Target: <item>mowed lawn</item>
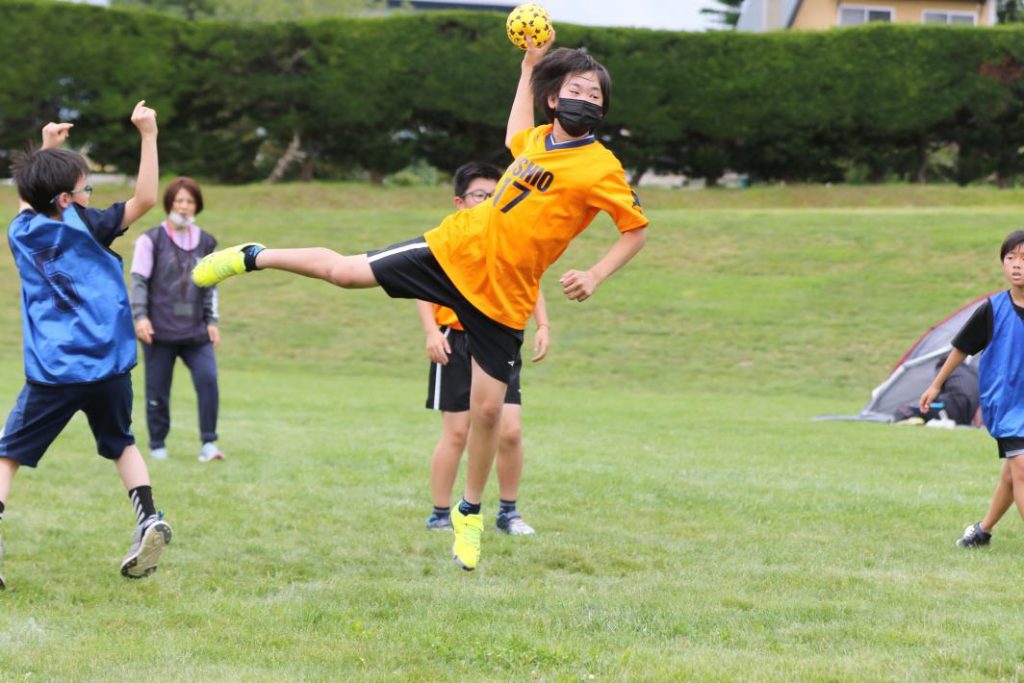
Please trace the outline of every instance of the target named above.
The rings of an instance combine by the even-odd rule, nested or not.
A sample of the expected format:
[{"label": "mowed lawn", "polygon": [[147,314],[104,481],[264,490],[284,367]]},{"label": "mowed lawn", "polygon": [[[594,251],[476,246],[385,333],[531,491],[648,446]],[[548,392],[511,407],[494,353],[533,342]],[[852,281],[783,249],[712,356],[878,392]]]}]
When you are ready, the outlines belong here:
[{"label": "mowed lawn", "polygon": [[[381,291],[347,292],[277,273],[253,274],[222,285],[222,463],[199,465],[194,396],[184,367],[177,371],[169,461],[150,463],[157,501],[176,533],[158,573],[131,583],[117,574],[134,518],[113,468],[96,456],[84,418],[75,420],[35,471],[20,471],[2,524],[9,589],[0,595],[0,680],[175,680],[208,681],[354,680],[1016,680],[1024,671],[1024,601],[1015,587],[1024,553],[1024,524],[1010,511],[988,549],[966,553],[952,544],[965,525],[981,518],[998,473],[994,444],[985,433],[811,421],[821,413],[854,414],[904,351],[927,327],[967,301],[1002,286],[997,249],[1007,231],[1023,224],[1024,193],[981,189],[885,187],[643,193],[652,224],[647,249],[585,304],[566,302],[556,286],[562,270],[591,265],[615,239],[613,227],[601,217],[545,277],[553,334],[550,358],[524,371],[525,470],[519,506],[538,535],[512,539],[492,531],[497,488],[488,491],[482,564],[476,573],[462,572],[450,560],[450,535],[426,531],[429,456],[439,431],[439,417],[423,409],[427,364],[413,303],[389,300]],[[447,189],[382,189],[354,184],[210,189],[202,222],[225,244],[256,239],[275,246],[325,245],[355,253],[417,235],[436,224],[450,204]],[[0,411],[5,415],[22,383],[17,277],[10,258],[1,257],[0,276]],[[146,441],[141,367],[135,371],[137,436]],[[128,191],[103,188],[93,199],[100,205]],[[0,202],[14,203],[12,189],[0,187]],[[129,261],[131,236],[116,246]]]}]

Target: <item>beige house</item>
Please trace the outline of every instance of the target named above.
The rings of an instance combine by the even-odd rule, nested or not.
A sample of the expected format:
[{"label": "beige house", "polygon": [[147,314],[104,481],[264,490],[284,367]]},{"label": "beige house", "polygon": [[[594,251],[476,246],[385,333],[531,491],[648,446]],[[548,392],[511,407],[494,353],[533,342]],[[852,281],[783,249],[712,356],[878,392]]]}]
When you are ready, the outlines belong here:
[{"label": "beige house", "polygon": [[996,0],[745,0],[737,29],[744,31],[761,32],[782,29],[801,29],[820,30],[834,27],[851,26],[872,22],[990,26],[996,24]]}]

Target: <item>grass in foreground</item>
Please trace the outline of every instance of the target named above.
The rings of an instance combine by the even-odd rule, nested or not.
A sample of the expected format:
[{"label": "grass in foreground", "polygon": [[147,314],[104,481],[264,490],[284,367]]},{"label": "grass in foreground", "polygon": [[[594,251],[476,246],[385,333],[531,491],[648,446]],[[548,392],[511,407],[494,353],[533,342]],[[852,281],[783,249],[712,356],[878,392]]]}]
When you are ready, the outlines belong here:
[{"label": "grass in foreground", "polygon": [[[653,207],[650,248],[585,305],[563,302],[553,284],[562,269],[591,262],[614,237],[607,223],[596,224],[548,275],[555,345],[550,359],[524,373],[527,466],[520,502],[539,535],[515,540],[486,532],[481,570],[466,575],[449,560],[450,537],[422,529],[429,506],[427,469],[439,419],[421,408],[425,366],[414,308],[375,292],[347,293],[270,272],[222,286],[225,345],[221,352],[224,463],[196,464],[195,406],[183,367],[175,389],[170,461],[151,465],[158,499],[177,533],[159,573],[144,581],[125,583],[116,570],[130,537],[131,512],[111,467],[95,456],[84,420],[77,420],[35,472],[20,472],[3,525],[10,590],[0,596],[0,678],[235,680],[328,679],[953,680],[1019,677],[1024,648],[1014,634],[1022,603],[1007,586],[1024,546],[1017,513],[1010,512],[987,551],[965,553],[952,545],[960,530],[982,514],[997,473],[994,446],[985,434],[810,422],[815,413],[855,412],[901,353],[925,328],[974,295],[1000,287],[997,248],[1017,216],[1002,205],[967,211],[934,206],[924,209],[687,210]],[[214,190],[205,221],[225,245],[255,237],[277,245],[330,244],[356,251],[414,235],[442,215],[414,194],[386,195],[398,208],[290,207],[287,188],[278,207],[272,190],[253,208],[244,190]],[[16,281],[10,261],[2,261],[0,288],[9,303],[0,310],[0,392],[11,403],[21,381]],[[137,432],[144,441],[141,368],[137,372]],[[490,528],[497,495],[492,489],[485,510]]]}]

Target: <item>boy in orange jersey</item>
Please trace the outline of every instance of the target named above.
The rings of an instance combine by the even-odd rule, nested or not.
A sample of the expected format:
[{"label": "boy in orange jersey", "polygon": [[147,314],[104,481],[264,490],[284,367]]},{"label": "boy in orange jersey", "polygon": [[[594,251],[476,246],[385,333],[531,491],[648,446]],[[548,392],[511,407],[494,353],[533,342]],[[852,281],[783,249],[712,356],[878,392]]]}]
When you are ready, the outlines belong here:
[{"label": "boy in orange jersey", "polygon": [[[516,159],[504,174],[492,201],[447,216],[438,227],[419,237],[378,251],[346,256],[325,248],[269,249],[254,243],[238,245],[207,256],[194,268],[193,279],[200,286],[211,286],[234,275],[260,269],[276,269],[323,280],[343,288],[383,287],[390,297],[422,299],[453,308],[465,328],[472,358],[468,463],[463,499],[451,515],[454,531],[453,557],[462,569],[474,570],[479,562],[482,530],[481,499],[496,451],[503,400],[528,317],[534,309],[543,273],[601,210],[608,212],[619,230],[618,239],[601,259],[587,270],[569,269],[558,279],[568,299],[581,302],[591,297],[600,284],[635,256],[644,244],[648,222],[617,158],[594,137],[593,132],[610,105],[611,81],[606,69],[584,51],[564,48],[548,53],[552,41],[541,47],[529,46],[523,59],[518,86],[508,121],[506,143]],[[544,111],[549,124],[534,127],[534,103]]]}]

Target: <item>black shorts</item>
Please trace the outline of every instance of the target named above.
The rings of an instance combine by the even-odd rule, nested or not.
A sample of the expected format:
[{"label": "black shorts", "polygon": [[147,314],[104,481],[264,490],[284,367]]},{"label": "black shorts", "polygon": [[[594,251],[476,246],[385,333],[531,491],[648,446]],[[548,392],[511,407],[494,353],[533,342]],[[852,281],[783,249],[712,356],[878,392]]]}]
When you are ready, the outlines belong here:
[{"label": "black shorts", "polygon": [[488,317],[469,302],[456,288],[430,251],[423,237],[420,237],[367,253],[369,264],[376,280],[390,297],[418,299],[440,304],[453,309],[466,332],[470,354],[488,375],[504,383],[509,383],[518,358],[523,339],[523,332],[503,325]]},{"label": "black shorts", "polygon": [[[429,409],[447,412],[463,412],[469,410],[469,402],[471,382],[471,358],[466,333],[443,325],[440,329],[448,341],[451,350],[447,364],[431,363],[429,372],[428,393],[425,406]],[[517,358],[507,387],[504,404],[521,405],[520,374],[522,363],[521,358]]]},{"label": "black shorts", "polygon": [[135,443],[131,427],[133,392],[130,373],[124,373],[96,383],[68,385],[46,385],[26,383],[18,397],[0,437],[0,456],[12,459],[25,466],[35,467],[45,452],[79,409],[85,413],[96,442],[98,454],[110,460],[118,459],[126,447]]},{"label": "black shorts", "polygon": [[996,439],[1000,458],[1013,458],[1024,454],[1024,438],[1020,437],[997,437]]}]

